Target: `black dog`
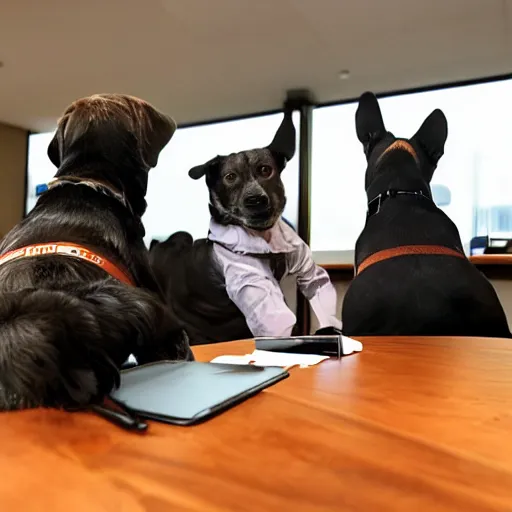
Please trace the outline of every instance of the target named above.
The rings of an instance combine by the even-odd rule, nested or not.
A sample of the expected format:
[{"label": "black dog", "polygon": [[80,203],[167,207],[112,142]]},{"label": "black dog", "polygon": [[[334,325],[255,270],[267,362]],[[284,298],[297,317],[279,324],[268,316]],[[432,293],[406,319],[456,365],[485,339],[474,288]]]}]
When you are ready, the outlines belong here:
[{"label": "black dog", "polygon": [[192,345],[252,338],[252,333],[248,327],[243,313],[239,310],[226,293],[224,277],[220,268],[213,264],[212,243],[207,239],[194,240],[189,233],[179,232],[172,235],[164,242],[153,241],[150,250],[150,260],[156,279],[164,290],[168,304],[185,325]]},{"label": "black dog", "polygon": [[146,208],[145,196],[149,169],[155,166],[160,152],[170,139],[176,128],[174,121],[139,99],[122,95],[97,95],[74,102],[65,112],[58,125],[58,130],[48,149],[49,158],[58,168],[55,178],[29,215],[4,238],[0,247],[0,406],[1,410],[39,406],[77,407],[101,400],[117,384],[119,368],[132,353],[141,363],[162,359],[184,359],[190,357],[190,350],[185,332],[167,308],[149,265],[148,253],[143,243],[144,229],[140,220]]},{"label": "black dog", "polygon": [[156,277],[165,289],[168,302],[185,323],[192,344],[207,343],[267,335],[290,335],[297,320],[286,304],[279,283],[285,275],[296,274],[299,288],[310,301],[322,327],[342,327],[336,317],[336,294],[325,271],[314,264],[310,250],[291,227],[281,219],[286,200],[281,173],[295,151],[295,130],[290,113],[287,113],[269,147],[217,157],[188,171],[193,180],[205,177],[210,194],[210,210],[212,217],[208,238],[196,241],[187,233],[175,233],[166,242],[152,244],[150,258]]},{"label": "black dog", "polygon": [[356,116],[357,137],[363,144],[368,163],[365,182],[366,191],[369,202],[366,224],[356,244],[355,255],[356,276],[345,295],[342,314],[344,333],[350,336],[375,335],[439,335],[509,337],[510,333],[505,314],[493,287],[481,273],[464,256],[461,240],[456,226],[432,201],[430,182],[439,160],[443,154],[447,135],[447,121],[441,110],[434,110],[411,139],[398,139],[386,131],[376,97],[369,92],[361,96]]}]

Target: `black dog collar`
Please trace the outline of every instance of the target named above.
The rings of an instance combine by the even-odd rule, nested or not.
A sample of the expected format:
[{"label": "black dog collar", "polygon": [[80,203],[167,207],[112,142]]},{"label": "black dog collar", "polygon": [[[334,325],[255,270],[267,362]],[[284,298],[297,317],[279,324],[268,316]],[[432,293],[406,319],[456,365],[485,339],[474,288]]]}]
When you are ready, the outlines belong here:
[{"label": "black dog collar", "polygon": [[382,205],[388,198],[395,198],[398,196],[414,196],[418,198],[425,199],[432,201],[431,198],[426,195],[421,191],[406,191],[396,190],[390,189],[385,192],[378,195],[374,198],[368,203],[367,216],[368,217],[379,213]]}]

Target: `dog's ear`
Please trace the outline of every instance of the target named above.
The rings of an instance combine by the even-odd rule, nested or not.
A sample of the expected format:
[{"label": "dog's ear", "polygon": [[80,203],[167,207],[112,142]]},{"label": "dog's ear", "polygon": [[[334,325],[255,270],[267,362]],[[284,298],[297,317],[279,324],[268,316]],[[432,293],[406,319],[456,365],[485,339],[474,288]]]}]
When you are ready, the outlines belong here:
[{"label": "dog's ear", "polygon": [[266,147],[271,151],[279,166],[283,169],[287,163],[293,158],[296,148],[296,132],[292,117],[292,111],[285,112],[283,120],[276,133],[271,143]]},{"label": "dog's ear", "polygon": [[221,164],[222,157],[218,155],[207,162],[203,164],[194,167],[189,170],[189,177],[195,180],[197,180],[201,178],[213,170]]},{"label": "dog's ear", "polygon": [[376,143],[384,137],[387,133],[385,127],[378,101],[375,95],[370,92],[366,92],[361,95],[355,117],[356,121],[356,130],[359,141],[363,144],[364,152],[368,159]]},{"label": "dog's ear", "polygon": [[440,109],[436,109],[427,117],[412,139],[419,145],[426,155],[431,165],[435,168],[438,162],[444,153],[444,149],[448,134],[448,127],[447,120],[444,114]]},{"label": "dog's ear", "polygon": [[57,167],[61,166],[64,153],[90,131],[100,141],[98,145],[102,147],[105,154],[110,154],[113,134],[115,129],[130,133],[135,139],[136,147],[129,148],[138,154],[140,165],[147,170],[156,166],[160,152],[170,140],[176,129],[176,124],[172,118],[160,112],[147,102],[136,97],[120,94],[99,94],[80,99],[74,102],[68,107],[59,121],[57,131],[48,148],[48,155],[50,159]]},{"label": "dog's ear", "polygon": [[60,167],[62,158],[62,146],[63,136],[67,123],[69,115],[64,115],[58,122],[58,126],[56,131],[49,145],[47,150],[47,154],[51,162],[58,168]]},{"label": "dog's ear", "polygon": [[58,134],[56,133],[52,139],[48,147],[47,153],[50,160],[57,168],[59,167],[61,162],[59,144],[58,138]]},{"label": "dog's ear", "polygon": [[143,125],[141,129],[142,135],[142,143],[143,161],[151,168],[156,167],[160,153],[170,140],[177,129],[177,124],[172,118],[158,111],[151,104],[144,102],[140,103],[145,115],[141,116]]}]

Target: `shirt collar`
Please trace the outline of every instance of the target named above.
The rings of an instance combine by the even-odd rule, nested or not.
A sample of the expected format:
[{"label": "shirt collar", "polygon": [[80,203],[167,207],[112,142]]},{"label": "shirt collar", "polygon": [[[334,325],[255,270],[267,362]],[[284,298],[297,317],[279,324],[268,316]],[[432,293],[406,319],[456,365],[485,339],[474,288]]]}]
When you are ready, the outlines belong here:
[{"label": "shirt collar", "polygon": [[211,219],[208,239],[222,245],[229,250],[236,253],[247,254],[292,253],[300,244],[300,240],[294,230],[283,221],[279,220],[272,228],[263,232],[254,231],[237,225],[222,225]]}]

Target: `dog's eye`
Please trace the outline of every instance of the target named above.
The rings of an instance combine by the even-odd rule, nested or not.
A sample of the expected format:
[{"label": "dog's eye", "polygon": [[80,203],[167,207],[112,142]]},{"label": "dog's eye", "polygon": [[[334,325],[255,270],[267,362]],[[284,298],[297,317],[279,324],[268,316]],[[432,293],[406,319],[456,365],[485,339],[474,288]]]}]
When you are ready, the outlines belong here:
[{"label": "dog's eye", "polygon": [[229,173],[224,176],[224,179],[227,183],[232,184],[236,180],[237,176],[235,173]]},{"label": "dog's eye", "polygon": [[273,168],[267,165],[263,165],[259,167],[258,172],[260,176],[267,179],[271,177],[273,173]]}]

